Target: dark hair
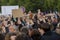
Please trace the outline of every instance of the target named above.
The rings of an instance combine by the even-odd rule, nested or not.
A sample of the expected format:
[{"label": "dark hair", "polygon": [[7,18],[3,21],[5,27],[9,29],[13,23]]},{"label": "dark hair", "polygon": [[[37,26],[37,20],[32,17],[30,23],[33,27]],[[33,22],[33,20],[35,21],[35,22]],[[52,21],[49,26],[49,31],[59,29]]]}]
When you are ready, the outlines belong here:
[{"label": "dark hair", "polygon": [[19,26],[18,29],[20,32],[20,29],[24,26],[21,24],[17,25]]},{"label": "dark hair", "polygon": [[22,27],[20,31],[28,35],[28,28],[26,27]]},{"label": "dark hair", "polygon": [[11,24],[10,20],[9,22],[8,20],[8,24]]},{"label": "dark hair", "polygon": [[44,30],[45,32],[50,31],[50,25],[48,23],[45,23],[41,24],[39,28]]},{"label": "dark hair", "polygon": [[14,33],[7,33],[5,37],[5,40],[11,40],[10,36],[11,37],[12,36],[16,36],[18,34]]},{"label": "dark hair", "polygon": [[27,35],[23,33],[21,33],[17,35],[15,40],[29,40]]},{"label": "dark hair", "polygon": [[16,17],[16,20],[18,20],[18,17]]},{"label": "dark hair", "polygon": [[41,35],[37,29],[33,29],[32,34],[31,36],[33,40],[40,40],[41,36]]}]

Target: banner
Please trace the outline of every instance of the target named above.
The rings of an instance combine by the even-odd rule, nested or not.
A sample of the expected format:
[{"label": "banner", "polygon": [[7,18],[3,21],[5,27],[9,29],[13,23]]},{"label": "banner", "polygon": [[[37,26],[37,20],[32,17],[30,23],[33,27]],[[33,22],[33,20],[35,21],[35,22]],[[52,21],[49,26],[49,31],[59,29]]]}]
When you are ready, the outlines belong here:
[{"label": "banner", "polygon": [[23,17],[24,16],[23,12],[19,9],[14,9],[13,11],[12,9],[12,14],[14,18],[19,17]]},{"label": "banner", "polygon": [[1,6],[2,15],[12,15],[12,10],[15,9],[19,9],[19,6],[17,5],[15,6]]}]

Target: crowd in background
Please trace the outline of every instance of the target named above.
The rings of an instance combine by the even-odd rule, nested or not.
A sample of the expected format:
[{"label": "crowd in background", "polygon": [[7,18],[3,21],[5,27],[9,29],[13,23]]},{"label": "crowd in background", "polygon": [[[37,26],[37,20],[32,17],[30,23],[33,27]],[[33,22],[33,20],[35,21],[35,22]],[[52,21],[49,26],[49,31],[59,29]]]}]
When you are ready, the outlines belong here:
[{"label": "crowd in background", "polygon": [[42,12],[41,13],[39,9],[38,12],[34,14],[30,11],[29,10],[28,14],[24,13],[24,17],[20,17],[14,18],[13,17],[9,15],[8,17],[4,16],[0,16],[0,40],[60,40],[60,14],[56,13],[49,13],[53,15],[47,15]]}]

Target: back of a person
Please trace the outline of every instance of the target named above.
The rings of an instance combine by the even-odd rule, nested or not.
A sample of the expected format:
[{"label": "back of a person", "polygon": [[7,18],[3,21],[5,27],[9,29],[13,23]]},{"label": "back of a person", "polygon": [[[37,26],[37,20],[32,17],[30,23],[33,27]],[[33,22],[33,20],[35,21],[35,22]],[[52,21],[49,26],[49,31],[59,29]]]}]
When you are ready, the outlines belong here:
[{"label": "back of a person", "polygon": [[60,24],[56,27],[55,31],[51,32],[50,32],[44,33],[46,34],[42,36],[41,40],[60,40]]},{"label": "back of a person", "polygon": [[60,40],[60,24],[59,22],[56,28],[54,33],[53,31],[53,37],[52,35],[53,40]]},{"label": "back of a person", "polygon": [[52,32],[50,27],[51,27],[48,23],[44,23],[42,24],[41,25],[41,26],[39,30],[40,31],[42,36],[41,40],[52,40],[53,32]]},{"label": "back of a person", "polygon": [[51,38],[53,39],[51,40],[60,40],[60,34],[58,34],[55,32],[53,32],[53,34]]},{"label": "back of a person", "polygon": [[52,32],[48,32],[46,33],[42,36],[41,40],[52,40],[52,34],[53,36]]},{"label": "back of a person", "polygon": [[41,39],[42,40],[60,40],[60,35],[56,33],[52,32],[51,36],[50,34],[49,36],[48,34],[43,36]]}]

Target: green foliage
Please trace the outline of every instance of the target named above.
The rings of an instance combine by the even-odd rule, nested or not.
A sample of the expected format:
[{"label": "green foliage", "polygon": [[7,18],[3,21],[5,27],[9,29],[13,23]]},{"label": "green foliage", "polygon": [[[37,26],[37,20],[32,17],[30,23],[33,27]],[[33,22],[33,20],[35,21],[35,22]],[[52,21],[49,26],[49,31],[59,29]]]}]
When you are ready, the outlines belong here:
[{"label": "green foliage", "polygon": [[58,11],[60,11],[60,0],[58,0],[57,7]]},{"label": "green foliage", "polygon": [[7,0],[1,0],[1,5],[7,5]]},{"label": "green foliage", "polygon": [[8,6],[9,5],[17,5],[17,0],[9,0]]},{"label": "green foliage", "polygon": [[26,11],[32,10],[34,12],[38,11],[37,10],[37,9],[41,9],[41,11],[45,11],[50,10],[55,11],[56,10],[60,11],[60,0],[0,0],[0,7],[3,5],[15,5],[24,6],[26,9]]}]

